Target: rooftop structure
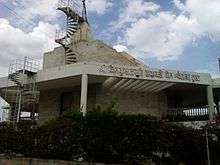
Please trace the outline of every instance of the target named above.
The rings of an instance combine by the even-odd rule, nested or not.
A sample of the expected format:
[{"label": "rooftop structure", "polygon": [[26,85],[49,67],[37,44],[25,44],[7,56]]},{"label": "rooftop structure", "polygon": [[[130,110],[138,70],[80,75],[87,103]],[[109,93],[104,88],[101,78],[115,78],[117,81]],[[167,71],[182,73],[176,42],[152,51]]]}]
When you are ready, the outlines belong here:
[{"label": "rooftop structure", "polygon": [[[118,52],[111,47],[100,41],[93,39],[90,29],[86,14],[85,1],[83,0],[81,5],[83,9],[80,13],[78,7],[73,0],[60,0],[58,6],[58,10],[63,12],[67,18],[67,29],[57,33],[55,41],[61,45],[53,51],[44,54],[43,65],[42,70],[31,71],[26,68],[22,68],[9,72],[9,76],[0,79],[0,94],[11,106],[11,112],[27,111],[25,106],[22,101],[22,97],[26,92],[26,86],[34,86],[33,90],[29,91],[34,98],[34,111],[28,110],[32,112],[32,119],[35,113],[39,113],[39,123],[42,123],[51,118],[61,115],[65,110],[72,109],[80,109],[84,114],[93,107],[99,105],[104,106],[108,104],[113,98],[117,98],[117,109],[121,112],[136,114],[140,113],[157,117],[161,119],[168,119],[172,121],[179,120],[213,120],[219,111],[218,105],[220,100],[219,93],[220,81],[212,79],[211,75],[207,73],[200,73],[184,71],[152,68],[143,64],[126,52]],[[15,102],[21,107],[14,105],[13,96],[18,94],[21,99]],[[16,79],[18,75],[23,75],[22,83]],[[17,121],[20,119],[20,115],[16,115]],[[15,118],[12,114],[11,119]]]}]

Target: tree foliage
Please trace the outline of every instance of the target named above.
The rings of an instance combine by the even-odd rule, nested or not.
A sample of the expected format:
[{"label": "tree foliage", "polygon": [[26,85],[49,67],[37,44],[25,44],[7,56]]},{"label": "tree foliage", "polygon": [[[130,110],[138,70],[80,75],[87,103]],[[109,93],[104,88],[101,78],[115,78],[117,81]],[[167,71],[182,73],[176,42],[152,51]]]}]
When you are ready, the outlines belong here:
[{"label": "tree foliage", "polygon": [[[32,157],[38,157],[48,159],[76,160],[80,161],[109,163],[132,164],[145,164],[147,160],[152,160],[158,164],[177,164],[181,162],[188,164],[206,164],[206,146],[204,134],[203,130],[195,130],[166,123],[155,118],[143,115],[138,115],[118,114],[112,103],[110,107],[103,109],[99,107],[89,111],[84,117],[80,111],[72,110],[67,111],[60,117],[49,121],[43,125],[39,126],[33,123],[21,123],[15,127],[13,124],[5,124],[0,127],[0,153],[14,153]],[[213,162],[217,162],[220,151],[220,145],[218,141],[210,138],[211,157]],[[215,137],[220,138],[220,132],[215,132]]]}]

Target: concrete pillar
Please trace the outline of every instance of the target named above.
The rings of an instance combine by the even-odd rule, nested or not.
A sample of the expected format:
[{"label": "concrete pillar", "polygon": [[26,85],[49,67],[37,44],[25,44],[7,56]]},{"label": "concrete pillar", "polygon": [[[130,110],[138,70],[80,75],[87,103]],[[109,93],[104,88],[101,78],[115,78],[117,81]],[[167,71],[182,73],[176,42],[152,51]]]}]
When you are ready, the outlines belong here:
[{"label": "concrete pillar", "polygon": [[86,114],[87,104],[87,100],[88,86],[88,76],[87,74],[83,74],[81,78],[81,96],[80,107],[83,114],[84,115]]},{"label": "concrete pillar", "polygon": [[214,115],[215,109],[214,104],[213,89],[211,85],[207,86],[207,98],[209,109],[208,108],[209,112],[209,120],[212,121],[213,121],[214,117]]}]

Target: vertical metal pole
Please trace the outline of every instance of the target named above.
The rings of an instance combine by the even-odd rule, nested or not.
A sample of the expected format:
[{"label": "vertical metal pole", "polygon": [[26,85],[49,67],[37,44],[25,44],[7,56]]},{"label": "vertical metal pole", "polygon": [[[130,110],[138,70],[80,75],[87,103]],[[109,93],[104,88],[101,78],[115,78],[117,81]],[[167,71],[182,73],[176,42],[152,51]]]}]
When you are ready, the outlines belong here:
[{"label": "vertical metal pole", "polygon": [[220,71],[220,58],[218,58],[219,69]]},{"label": "vertical metal pole", "polygon": [[206,143],[207,157],[207,159],[208,165],[211,165],[210,157],[209,146],[208,133],[208,131],[206,127],[205,130]]},{"label": "vertical metal pole", "polygon": [[23,75],[25,72],[27,60],[27,56],[25,56],[23,66]]},{"label": "vertical metal pole", "polygon": [[22,91],[20,89],[19,98],[19,103],[17,115],[17,121],[16,119],[17,123],[18,123],[20,119],[21,106],[22,102]]},{"label": "vertical metal pole", "polygon": [[5,94],[5,101],[7,98],[7,94],[9,83],[9,75],[11,74],[11,70],[12,64],[10,64],[9,67],[7,80],[7,84]]},{"label": "vertical metal pole", "polygon": [[23,65],[22,76],[21,84],[20,88],[19,99],[19,103],[17,115],[17,123],[18,123],[20,119],[20,115],[22,106],[22,92],[23,88],[22,90],[24,83],[24,79],[25,77],[24,76],[26,67],[27,57],[28,56],[25,56]]},{"label": "vertical metal pole", "polygon": [[[36,86],[35,81],[36,83],[35,77],[32,77],[32,82],[33,84],[32,91],[34,94],[35,102],[37,98],[36,92],[35,94],[36,88]],[[31,116],[31,120],[35,120],[35,112],[36,108],[36,104],[34,101],[32,108]]]},{"label": "vertical metal pole", "polygon": [[1,112],[1,116],[0,121],[3,121],[3,109],[1,109],[0,114]]},{"label": "vertical metal pole", "polygon": [[82,0],[83,5],[83,9],[82,13],[83,11],[82,15],[86,22],[88,23],[87,14],[86,4],[85,0]]}]

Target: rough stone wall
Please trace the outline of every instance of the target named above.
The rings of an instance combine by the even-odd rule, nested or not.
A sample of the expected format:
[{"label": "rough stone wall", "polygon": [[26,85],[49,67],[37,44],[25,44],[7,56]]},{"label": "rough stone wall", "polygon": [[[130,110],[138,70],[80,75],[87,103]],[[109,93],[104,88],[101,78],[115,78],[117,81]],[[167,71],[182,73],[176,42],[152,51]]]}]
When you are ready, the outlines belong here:
[{"label": "rough stone wall", "polygon": [[[40,95],[39,106],[39,111],[38,109],[39,115],[39,124],[43,123],[49,119],[56,117],[57,117],[60,115],[61,107],[61,97],[62,93],[73,92],[78,94],[78,98],[74,97],[75,100],[76,98],[76,104],[78,104],[73,106],[80,109],[80,90],[81,90],[80,86],[76,86],[71,88],[56,89],[41,91]],[[88,107],[92,108],[95,106],[96,98],[96,85],[89,85],[88,90],[88,98],[87,103]]]},{"label": "rough stone wall", "polygon": [[162,92],[155,94],[145,94],[145,95],[138,93],[139,94],[131,93],[132,94],[124,93],[112,93],[104,90],[100,90],[97,94],[97,100],[96,104],[99,105],[108,105],[111,100],[116,100],[117,102],[117,109],[122,113],[124,112],[130,114],[142,114],[149,115],[161,118],[162,116],[166,114],[167,104],[167,99],[166,95]]},{"label": "rough stone wall", "polygon": [[[92,109],[94,106],[99,105],[103,107],[108,106],[113,99],[117,100],[117,108],[121,113],[124,112],[130,114],[144,114],[159,117],[159,118],[166,113],[167,105],[167,100],[166,96],[163,92],[156,94],[140,95],[142,94],[121,94],[113,93],[103,90],[99,84],[91,84],[88,88],[88,99],[87,101],[88,109]],[[49,90],[47,91],[42,91],[40,96],[39,111],[39,123],[43,123],[47,120],[51,118],[59,116],[60,112],[61,104],[61,94],[65,92],[74,92],[79,93],[78,98],[74,98],[80,101],[80,87],[78,86],[71,89],[66,88],[64,89]],[[79,103],[73,107],[79,107]]]},{"label": "rough stone wall", "polygon": [[[77,55],[77,62],[93,62],[111,64],[130,66],[138,66],[143,65],[135,59],[130,55],[128,53],[124,52],[119,53],[114,49],[100,41],[96,40],[95,41],[91,41],[87,42],[84,41],[74,44],[72,49]],[[64,53],[64,49],[61,47],[57,48],[54,49],[56,50],[44,54],[43,69],[51,68],[60,66],[64,65],[64,58],[65,60]]]},{"label": "rough stone wall", "polygon": [[56,48],[55,47],[54,51],[45,53],[44,55],[43,62],[43,69],[46,69],[60,66],[64,65],[64,48],[60,47]]},{"label": "rough stone wall", "polygon": [[77,43],[81,41],[92,41],[92,36],[90,30],[90,28],[88,24],[84,22],[85,23],[81,23],[80,26],[80,28],[76,31],[72,37],[72,39],[73,43]]},{"label": "rough stone wall", "polygon": [[93,62],[111,64],[121,65],[132,66],[136,66],[140,65],[132,56],[124,52],[120,53],[111,47],[100,41],[96,40],[97,41],[85,42],[81,42],[75,45],[73,45],[73,50],[77,50],[75,51],[78,52],[78,59],[77,57],[78,62],[85,62],[83,61],[89,62]]},{"label": "rough stone wall", "polygon": [[39,111],[38,109],[39,115],[39,123],[43,123],[49,119],[59,116],[60,110],[60,91],[54,90],[50,90],[46,91],[41,91],[40,95],[39,106]]}]

